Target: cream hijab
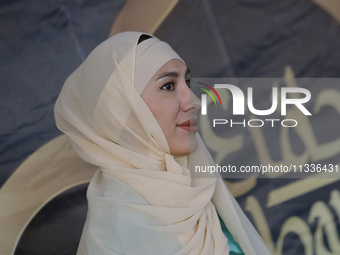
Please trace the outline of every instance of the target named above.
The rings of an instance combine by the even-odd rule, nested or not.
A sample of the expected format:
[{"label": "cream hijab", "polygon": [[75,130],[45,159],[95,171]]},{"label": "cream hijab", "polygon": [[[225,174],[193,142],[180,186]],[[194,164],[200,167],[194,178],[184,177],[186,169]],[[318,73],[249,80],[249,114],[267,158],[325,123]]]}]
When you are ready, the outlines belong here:
[{"label": "cream hijab", "polygon": [[[99,167],[90,184],[87,193],[89,205],[87,218],[77,254],[109,255],[116,254],[158,254],[196,254],[217,255],[229,253],[228,241],[221,230],[220,223],[212,199],[225,223],[246,254],[270,254],[259,236],[219,178],[191,178],[188,166],[188,157],[176,157],[170,154],[168,144],[160,127],[140,95],[147,84],[158,69],[171,59],[181,59],[167,44],[155,38],[148,39],[136,45],[141,33],[135,32],[124,32],[112,37],[98,46],[83,63],[66,81],[55,106],[55,117],[58,128],[68,136],[74,148],[82,159]],[[198,135],[199,149],[189,157],[191,163],[209,164],[213,163]]]}]

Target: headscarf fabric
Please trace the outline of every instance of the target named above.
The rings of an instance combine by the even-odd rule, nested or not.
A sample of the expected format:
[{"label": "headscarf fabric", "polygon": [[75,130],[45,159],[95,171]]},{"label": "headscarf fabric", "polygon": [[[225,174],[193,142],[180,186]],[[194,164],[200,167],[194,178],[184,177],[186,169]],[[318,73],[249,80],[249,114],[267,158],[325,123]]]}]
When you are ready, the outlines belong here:
[{"label": "headscarf fabric", "polygon": [[[109,255],[118,254],[165,254],[195,254],[214,255],[229,254],[228,240],[223,234],[215,207],[211,200],[220,201],[224,199],[230,200],[231,216],[237,218],[235,226],[228,222],[228,215],[221,215],[228,228],[235,229],[235,239],[239,241],[246,254],[256,254],[253,246],[249,240],[241,217],[245,217],[240,209],[235,209],[235,201],[225,188],[219,187],[223,191],[216,195],[217,185],[222,181],[215,178],[192,178],[188,166],[189,157],[192,163],[196,158],[208,164],[212,163],[211,158],[197,134],[199,149],[190,156],[177,157],[171,154],[165,136],[156,120],[140,95],[151,78],[164,64],[173,59],[183,60],[173,51],[169,45],[153,37],[137,44],[142,32],[124,32],[110,38],[98,46],[66,81],[55,105],[55,117],[58,128],[68,136],[75,150],[82,159],[99,167],[87,190],[88,206],[88,213],[77,254]],[[229,214],[228,204],[220,206],[222,214]],[[238,237],[239,226],[242,232]]]}]

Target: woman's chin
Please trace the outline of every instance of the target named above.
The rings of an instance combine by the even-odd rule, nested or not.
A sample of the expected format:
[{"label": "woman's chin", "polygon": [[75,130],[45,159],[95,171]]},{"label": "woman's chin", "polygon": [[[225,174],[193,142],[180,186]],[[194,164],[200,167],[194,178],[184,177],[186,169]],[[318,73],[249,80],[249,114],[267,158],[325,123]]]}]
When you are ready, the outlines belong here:
[{"label": "woman's chin", "polygon": [[181,144],[182,146],[176,150],[171,150],[171,154],[172,154],[176,156],[185,156],[196,151],[198,147],[198,143],[194,135],[192,136],[190,136],[190,140],[186,141]]},{"label": "woman's chin", "polygon": [[190,153],[192,153],[196,151],[198,147],[198,143],[196,138],[195,135],[192,135],[190,138]]}]

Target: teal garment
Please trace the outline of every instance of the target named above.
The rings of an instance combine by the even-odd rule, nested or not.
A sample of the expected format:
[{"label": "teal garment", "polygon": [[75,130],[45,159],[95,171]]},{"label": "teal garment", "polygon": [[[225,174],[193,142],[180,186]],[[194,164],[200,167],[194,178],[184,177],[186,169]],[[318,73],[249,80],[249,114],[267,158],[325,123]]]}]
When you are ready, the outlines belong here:
[{"label": "teal garment", "polygon": [[230,232],[229,232],[222,219],[219,217],[220,222],[222,230],[225,236],[227,237],[229,246],[230,246],[230,251],[229,255],[244,255],[244,253],[241,248],[240,246],[235,240]]}]

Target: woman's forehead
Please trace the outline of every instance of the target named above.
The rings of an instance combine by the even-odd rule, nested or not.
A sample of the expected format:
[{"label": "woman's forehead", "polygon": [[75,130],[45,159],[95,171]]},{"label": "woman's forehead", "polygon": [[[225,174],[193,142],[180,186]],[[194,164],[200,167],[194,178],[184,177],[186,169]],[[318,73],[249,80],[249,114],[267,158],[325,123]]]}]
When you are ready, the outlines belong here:
[{"label": "woman's forehead", "polygon": [[158,80],[159,79],[166,77],[171,77],[176,78],[182,76],[186,76],[190,74],[190,71],[186,64],[181,61],[182,60],[176,59],[172,59],[166,63],[155,73],[154,78]]}]

